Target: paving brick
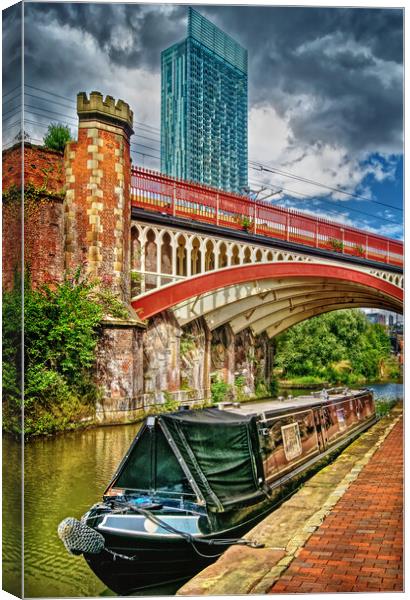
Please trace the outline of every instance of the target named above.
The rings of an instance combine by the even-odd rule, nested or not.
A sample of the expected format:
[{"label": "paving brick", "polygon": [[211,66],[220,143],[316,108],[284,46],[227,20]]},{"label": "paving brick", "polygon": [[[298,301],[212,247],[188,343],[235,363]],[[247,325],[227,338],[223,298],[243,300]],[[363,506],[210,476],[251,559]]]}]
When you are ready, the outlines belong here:
[{"label": "paving brick", "polygon": [[[389,591],[403,591],[403,423],[402,418],[396,425],[335,506],[319,528],[310,538],[286,571],[272,587],[271,593],[350,592]],[[309,581],[308,576],[318,576],[316,582]]]}]

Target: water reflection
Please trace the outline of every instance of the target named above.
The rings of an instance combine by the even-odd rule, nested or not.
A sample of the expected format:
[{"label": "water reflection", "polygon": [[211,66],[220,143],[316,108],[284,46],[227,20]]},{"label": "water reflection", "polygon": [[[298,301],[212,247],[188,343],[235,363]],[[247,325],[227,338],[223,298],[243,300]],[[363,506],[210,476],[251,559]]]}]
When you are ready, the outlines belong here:
[{"label": "water reflection", "polygon": [[[403,383],[381,383],[371,384],[371,383],[366,385],[373,390],[375,399],[382,398],[392,400],[403,398]],[[285,397],[289,395],[296,397],[303,395],[307,395],[312,393],[312,388],[280,388],[278,394]]]},{"label": "water reflection", "polygon": [[3,443],[2,468],[3,485],[2,524],[2,553],[3,587],[16,596],[22,596],[22,585],[21,580],[22,568],[22,512],[21,508],[22,500],[21,475],[22,453],[22,446],[15,441],[10,442],[9,438],[4,438]]},{"label": "water reflection", "polygon": [[[69,555],[57,536],[56,529],[59,522],[66,516],[80,517],[93,503],[100,500],[106,486],[136,433],[140,425],[129,425],[117,427],[105,427],[78,433],[65,434],[53,439],[37,440],[26,445],[25,456],[25,595],[31,597],[50,596],[54,597],[71,596],[96,596],[105,592],[106,588],[90,570],[82,558]],[[14,444],[8,440],[7,446]]]}]

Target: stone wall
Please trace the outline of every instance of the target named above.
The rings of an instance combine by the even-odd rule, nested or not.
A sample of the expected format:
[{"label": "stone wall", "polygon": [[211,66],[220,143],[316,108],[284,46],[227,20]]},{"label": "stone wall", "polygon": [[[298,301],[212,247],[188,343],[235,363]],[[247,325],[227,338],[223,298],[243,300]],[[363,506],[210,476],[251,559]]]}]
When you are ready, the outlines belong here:
[{"label": "stone wall", "polygon": [[190,396],[199,399],[205,399],[210,397],[210,376],[211,354],[211,341],[212,335],[207,325],[205,320],[201,318],[192,322],[184,328],[180,340],[181,390],[187,391]]},{"label": "stone wall", "polygon": [[242,393],[247,397],[256,393],[258,385],[263,384],[269,389],[269,382],[271,375],[273,356],[273,344],[266,334],[256,335],[248,328],[235,335],[229,325],[225,325],[212,331],[211,354],[211,363],[212,377],[214,381],[218,379],[232,386],[232,396],[236,395],[238,391],[235,387],[235,382],[239,378],[243,380]]},{"label": "stone wall", "polygon": [[211,369],[213,376],[219,378],[226,383],[233,386],[235,379],[235,336],[229,324],[218,328],[212,332],[211,353]]},{"label": "stone wall", "polygon": [[180,342],[181,330],[172,312],[164,312],[152,318],[143,334],[143,351],[144,393],[147,394],[157,402],[161,403],[165,401],[165,397],[164,392],[174,393],[175,396],[180,389],[180,363],[179,359],[180,351]]},{"label": "stone wall", "polygon": [[143,333],[141,328],[126,322],[106,322],[102,327],[97,349],[96,360],[95,378],[103,393],[101,398],[96,407],[96,419],[101,422],[123,422],[143,417],[143,397]]},{"label": "stone wall", "polygon": [[235,336],[235,376],[243,378],[244,382],[244,388],[243,390],[245,394],[253,394],[255,391],[255,373],[256,369],[255,358],[255,337],[251,329],[247,328]]}]

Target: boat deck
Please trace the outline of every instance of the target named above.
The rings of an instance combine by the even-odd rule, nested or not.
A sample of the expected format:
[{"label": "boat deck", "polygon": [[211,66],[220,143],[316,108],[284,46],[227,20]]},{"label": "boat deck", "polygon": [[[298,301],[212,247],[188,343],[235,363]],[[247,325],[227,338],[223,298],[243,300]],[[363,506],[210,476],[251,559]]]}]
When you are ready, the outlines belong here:
[{"label": "boat deck", "polygon": [[320,397],[320,395],[303,395],[295,397],[287,397],[282,400],[276,399],[255,402],[243,403],[239,405],[232,403],[220,403],[217,408],[242,415],[248,415],[275,412],[281,412],[288,409],[298,409],[331,401],[332,402],[352,397],[356,397],[363,394],[368,390],[362,389],[360,390],[348,390],[347,392],[331,394],[330,393],[327,400]]}]

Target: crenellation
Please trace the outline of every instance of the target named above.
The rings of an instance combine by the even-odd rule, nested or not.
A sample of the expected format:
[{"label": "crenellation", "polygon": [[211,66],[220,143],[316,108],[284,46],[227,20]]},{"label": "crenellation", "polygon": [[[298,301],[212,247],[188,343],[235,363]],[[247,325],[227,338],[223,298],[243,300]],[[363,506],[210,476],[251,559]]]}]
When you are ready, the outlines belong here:
[{"label": "crenellation", "polygon": [[[106,96],[105,101],[101,92],[93,91],[88,98],[86,92],[80,92],[77,96],[77,111],[80,121],[84,121],[94,119],[102,119],[103,122],[114,123],[126,129],[130,135],[133,131],[133,112],[128,104],[122,100],[115,101],[112,96]],[[94,128],[90,128],[88,132],[95,132]]]}]

